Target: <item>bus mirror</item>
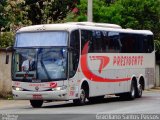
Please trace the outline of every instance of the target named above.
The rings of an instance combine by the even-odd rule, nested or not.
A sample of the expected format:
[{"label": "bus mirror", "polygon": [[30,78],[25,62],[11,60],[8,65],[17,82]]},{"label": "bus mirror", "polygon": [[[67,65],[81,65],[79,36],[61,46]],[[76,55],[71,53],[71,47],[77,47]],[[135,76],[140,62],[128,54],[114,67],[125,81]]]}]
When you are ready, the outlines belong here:
[{"label": "bus mirror", "polygon": [[6,48],[6,58],[5,63],[8,64],[9,62],[9,56],[8,51],[12,51],[14,49],[12,48],[14,47],[10,46]]}]

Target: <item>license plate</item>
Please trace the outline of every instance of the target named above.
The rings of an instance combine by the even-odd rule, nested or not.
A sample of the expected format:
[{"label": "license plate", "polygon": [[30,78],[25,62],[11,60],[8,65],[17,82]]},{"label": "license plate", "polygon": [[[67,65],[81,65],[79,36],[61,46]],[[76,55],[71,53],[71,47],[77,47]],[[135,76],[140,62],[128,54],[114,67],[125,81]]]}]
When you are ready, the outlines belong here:
[{"label": "license plate", "polygon": [[43,98],[41,94],[33,94],[33,99],[42,99]]}]

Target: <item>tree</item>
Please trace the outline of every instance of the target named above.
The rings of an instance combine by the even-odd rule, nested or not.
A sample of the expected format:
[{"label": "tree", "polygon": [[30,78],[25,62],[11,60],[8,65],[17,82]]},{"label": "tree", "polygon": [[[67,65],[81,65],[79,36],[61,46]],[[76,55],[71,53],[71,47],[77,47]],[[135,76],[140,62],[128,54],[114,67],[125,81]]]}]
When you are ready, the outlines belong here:
[{"label": "tree", "polygon": [[74,8],[78,1],[79,0],[45,0],[47,1],[39,0],[30,1],[32,0],[26,0],[25,6],[26,5],[29,9],[27,10],[28,14],[28,19],[32,21],[32,24],[41,24],[52,23],[60,21],[64,19],[69,11],[70,11]]},{"label": "tree", "polygon": [[[160,46],[159,48],[160,42],[160,6],[160,0],[124,0],[119,0],[109,8],[109,11],[112,13],[117,12],[115,15],[111,17],[111,21],[110,22],[118,23],[124,28],[141,29],[147,29],[151,30],[154,34],[155,44],[157,51],[157,53],[160,53]],[[113,17],[114,18],[118,18],[119,22],[114,21]],[[120,9],[117,11],[115,10]],[[115,8],[117,9],[112,9]]]},{"label": "tree", "polygon": [[5,0],[1,0],[0,3],[0,33],[2,30],[2,28],[5,29],[5,27],[7,24],[8,20],[7,11],[5,9],[6,4],[7,6],[7,2]]},{"label": "tree", "polygon": [[12,32],[2,32],[1,35],[0,44],[0,48],[5,48],[9,46],[13,45],[14,39],[13,41],[14,35],[14,33]]},{"label": "tree", "polygon": [[[87,7],[88,1],[86,0],[80,0],[80,3],[76,6],[78,9],[78,13],[74,14],[73,12],[69,13],[68,14],[66,18],[64,19],[67,21],[87,21]],[[93,0],[93,20],[94,22],[98,22],[102,21],[100,19],[102,10],[100,10],[101,8],[105,10],[106,10],[108,4],[110,5],[112,0],[111,1],[109,0],[110,1],[104,0]]]},{"label": "tree", "polygon": [[1,0],[3,1],[0,1],[0,46],[2,43],[2,37],[1,39],[2,35],[1,34],[2,30],[4,30],[6,25],[7,25],[8,21],[7,23],[8,19],[8,18],[6,10],[4,8],[5,5],[6,7],[7,3],[5,0]]},{"label": "tree", "polygon": [[[30,25],[41,24],[53,23],[58,22],[63,22],[60,20],[63,20],[66,16],[68,12],[73,10],[78,2],[79,0],[37,0],[0,0],[0,34],[2,30],[5,31],[11,31],[14,33],[20,28],[24,26]],[[0,42],[0,46],[3,47],[10,44],[6,43],[4,38],[2,43],[2,39]],[[8,34],[3,34],[6,35]]]},{"label": "tree", "polygon": [[[107,4],[106,0],[93,0],[93,21],[96,22],[110,23],[117,24],[121,25],[123,28],[142,29],[147,29],[151,30],[154,34],[156,40],[156,45],[158,45],[157,42],[158,41],[159,43],[160,39],[160,0],[117,0],[112,4]],[[86,21],[87,19],[87,1],[85,0],[81,0],[80,4],[77,6],[79,10],[78,15],[77,14],[75,15],[70,14],[70,19],[69,19],[70,21],[72,16],[74,19],[72,20],[77,21]]]},{"label": "tree", "polygon": [[[24,0],[16,0],[18,1],[12,0],[1,0],[0,3],[0,12],[1,12],[0,14],[0,48],[3,48],[9,46],[13,44],[13,40],[14,32],[28,22],[25,21],[27,21],[25,17],[26,13],[23,9],[22,5],[24,4]],[[1,33],[2,32],[3,30],[3,33]],[[13,32],[10,32],[11,31]]]},{"label": "tree", "polygon": [[10,20],[8,24],[10,25],[6,27],[10,28],[8,29],[14,32],[18,29],[23,26],[30,25],[31,23],[32,22],[28,20],[27,15],[27,11],[26,13],[27,7],[23,6],[25,5],[25,0],[16,0],[18,1],[12,0],[8,0],[7,3],[6,11],[7,10],[9,14],[9,16],[8,14]]},{"label": "tree", "polygon": [[157,39],[159,35],[160,27],[160,21],[159,23],[160,17],[160,1],[158,0],[125,0],[121,0],[117,2],[116,1],[115,8],[119,3],[122,7],[120,8],[122,8],[120,12],[119,11],[119,15],[121,15],[121,26],[125,28],[142,29],[148,29],[154,32],[154,34],[156,38]]}]

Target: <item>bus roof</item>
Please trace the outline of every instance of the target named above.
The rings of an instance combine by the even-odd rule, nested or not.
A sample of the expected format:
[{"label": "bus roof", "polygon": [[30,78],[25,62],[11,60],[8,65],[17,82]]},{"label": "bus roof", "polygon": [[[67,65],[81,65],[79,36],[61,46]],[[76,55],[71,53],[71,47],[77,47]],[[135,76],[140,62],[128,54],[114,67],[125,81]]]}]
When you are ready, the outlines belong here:
[{"label": "bus roof", "polygon": [[114,24],[105,23],[101,23],[87,22],[68,22],[68,24],[78,25],[85,26],[90,26],[97,27],[110,28],[115,28],[122,29],[122,27],[118,25]]},{"label": "bus roof", "polygon": [[32,26],[23,27],[17,31],[17,33],[24,32],[28,32],[45,31],[53,31],[51,30],[58,31],[71,31],[75,29],[79,29],[94,30],[102,30],[118,32],[123,33],[144,34],[149,35],[147,34],[152,35],[154,34],[149,30],[140,30],[126,29],[122,29],[122,27],[118,25],[114,24],[102,23],[86,22],[69,22],[67,23],[51,24],[34,25]]}]

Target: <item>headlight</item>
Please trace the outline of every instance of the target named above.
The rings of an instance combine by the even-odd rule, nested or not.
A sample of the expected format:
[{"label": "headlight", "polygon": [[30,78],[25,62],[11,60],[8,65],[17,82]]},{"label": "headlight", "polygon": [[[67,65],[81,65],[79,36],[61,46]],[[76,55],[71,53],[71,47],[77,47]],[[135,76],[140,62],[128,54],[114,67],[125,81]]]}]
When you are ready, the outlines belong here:
[{"label": "headlight", "polygon": [[68,87],[66,86],[58,86],[60,87],[52,88],[53,91],[57,91],[64,90]]},{"label": "headlight", "polygon": [[17,91],[23,91],[23,88],[14,86],[12,88]]}]

